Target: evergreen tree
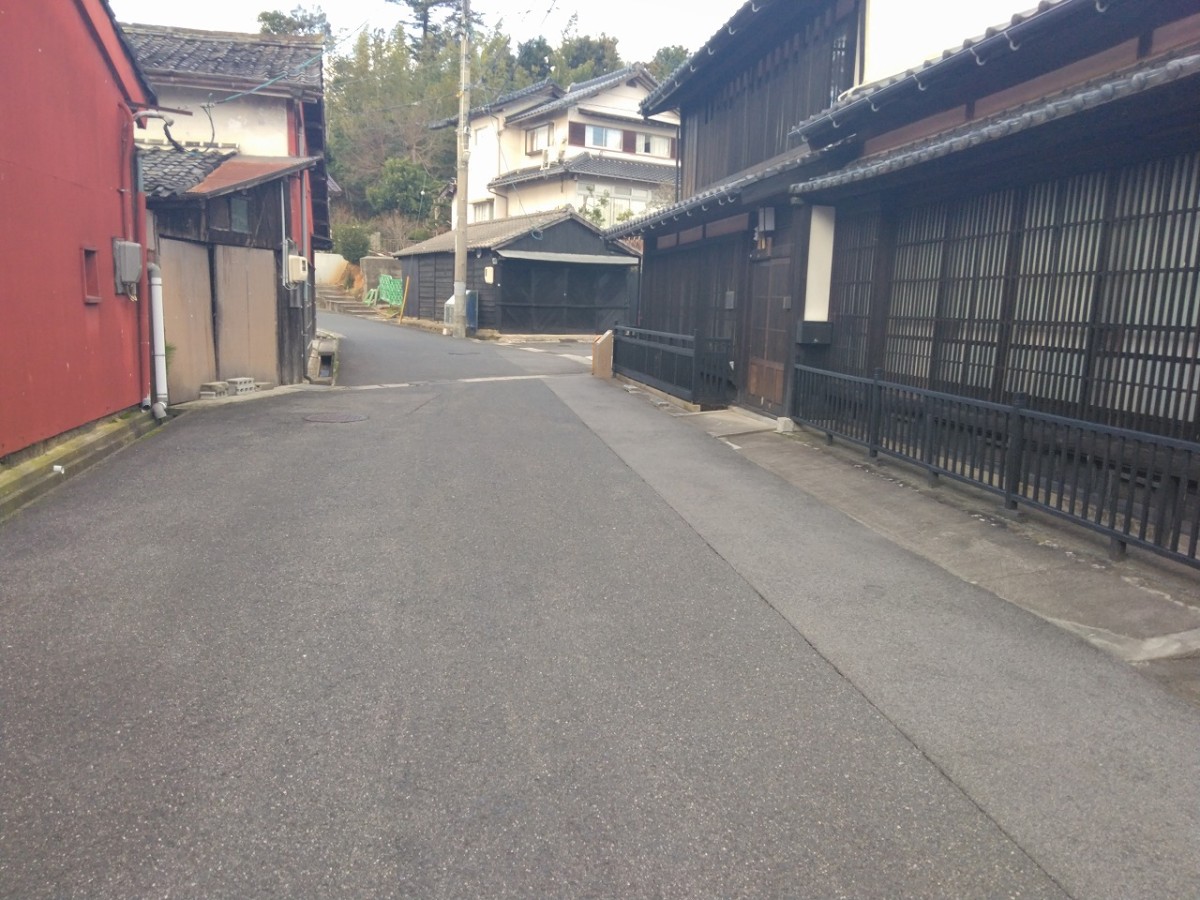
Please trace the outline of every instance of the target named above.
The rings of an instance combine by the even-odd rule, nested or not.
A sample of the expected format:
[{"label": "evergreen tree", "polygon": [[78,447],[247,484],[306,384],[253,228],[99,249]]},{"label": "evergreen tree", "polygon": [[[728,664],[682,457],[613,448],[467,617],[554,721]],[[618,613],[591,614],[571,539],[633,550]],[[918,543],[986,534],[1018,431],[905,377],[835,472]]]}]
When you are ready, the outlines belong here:
[{"label": "evergreen tree", "polygon": [[261,27],[259,31],[263,34],[278,35],[321,35],[328,40],[332,38],[332,30],[325,13],[317,6],[311,11],[298,4],[289,14],[279,10],[260,12],[257,17]]}]

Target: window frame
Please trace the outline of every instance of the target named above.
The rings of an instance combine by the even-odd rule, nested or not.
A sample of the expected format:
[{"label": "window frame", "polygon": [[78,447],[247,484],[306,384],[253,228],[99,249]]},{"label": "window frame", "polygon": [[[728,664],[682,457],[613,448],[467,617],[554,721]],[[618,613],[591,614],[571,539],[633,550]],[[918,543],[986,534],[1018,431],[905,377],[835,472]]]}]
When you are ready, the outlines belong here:
[{"label": "window frame", "polygon": [[[638,132],[636,138],[636,154],[641,155],[667,159],[672,158],[671,148],[673,143],[670,137],[649,132]],[[661,141],[664,146],[664,152],[657,153],[647,147],[654,141]]]},{"label": "window frame", "polygon": [[[525,151],[527,156],[539,155],[554,145],[554,123],[546,123],[532,128],[525,129]],[[538,136],[544,136],[544,143],[539,144]]]},{"label": "window frame", "polygon": [[[597,149],[622,152],[624,147],[624,133],[622,129],[609,126],[589,124],[585,124],[584,146],[590,149]],[[615,147],[608,142],[600,143],[593,140],[593,135],[598,131],[604,133],[606,140],[612,136],[616,138]]]},{"label": "window frame", "polygon": [[81,261],[82,291],[84,304],[99,304],[103,298],[100,287],[99,268],[99,248],[84,245],[81,249]]}]

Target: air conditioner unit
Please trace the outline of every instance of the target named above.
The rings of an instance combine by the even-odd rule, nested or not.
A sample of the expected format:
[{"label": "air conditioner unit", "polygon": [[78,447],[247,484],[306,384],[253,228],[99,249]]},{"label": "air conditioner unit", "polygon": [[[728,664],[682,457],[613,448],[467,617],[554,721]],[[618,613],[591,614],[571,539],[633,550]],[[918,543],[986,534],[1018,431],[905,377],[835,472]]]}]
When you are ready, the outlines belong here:
[{"label": "air conditioner unit", "polygon": [[307,258],[299,255],[288,255],[288,281],[291,283],[302,283],[308,281],[309,271],[309,262]]}]

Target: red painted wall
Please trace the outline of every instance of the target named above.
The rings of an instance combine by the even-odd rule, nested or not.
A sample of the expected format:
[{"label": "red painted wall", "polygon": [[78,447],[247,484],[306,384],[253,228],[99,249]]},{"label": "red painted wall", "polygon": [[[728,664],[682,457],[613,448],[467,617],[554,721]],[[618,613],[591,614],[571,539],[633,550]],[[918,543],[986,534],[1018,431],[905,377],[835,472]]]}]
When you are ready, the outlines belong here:
[{"label": "red painted wall", "polygon": [[[147,392],[148,359],[142,342],[148,333],[148,301],[144,275],[138,303],[116,294],[113,282],[112,238],[123,237],[144,244],[144,204],[133,184],[132,122],[127,103],[149,102],[121,48],[106,10],[99,0],[0,0],[0,321],[0,353],[5,363],[0,382],[0,457],[137,404]],[[84,303],[83,247],[97,249],[100,303]]]}]

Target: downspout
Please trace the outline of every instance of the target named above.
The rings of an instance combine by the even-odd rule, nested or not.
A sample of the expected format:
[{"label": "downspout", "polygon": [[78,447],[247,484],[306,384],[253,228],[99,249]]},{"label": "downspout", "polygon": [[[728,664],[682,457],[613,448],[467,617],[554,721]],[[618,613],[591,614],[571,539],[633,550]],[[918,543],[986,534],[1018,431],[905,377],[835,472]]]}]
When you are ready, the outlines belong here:
[{"label": "downspout", "polygon": [[[123,123],[121,146],[123,160],[121,182],[118,192],[125,195],[121,202],[123,238],[142,244],[145,252],[148,241],[144,199],[140,194],[140,163],[136,149],[134,129],[138,126],[138,115],[122,102],[119,107],[128,118],[128,133]],[[138,393],[144,385],[147,391],[141,403],[141,409],[149,409],[151,402],[150,374],[147,363],[148,348],[146,312],[143,308],[135,308],[135,315],[137,335]],[[126,220],[126,200],[130,219]],[[127,178],[129,184],[128,191],[125,186]]]},{"label": "downspout", "polygon": [[166,359],[166,347],[161,268],[153,261],[148,267],[151,302],[151,312],[153,336],[154,394],[156,401],[151,408],[155,419],[161,421],[167,417],[167,408],[169,404]]},{"label": "downspout", "polygon": [[288,179],[279,179],[280,192],[281,256],[281,286],[286,289],[291,288],[288,258],[290,251],[290,239],[288,233],[288,229],[286,195],[289,190]]}]

